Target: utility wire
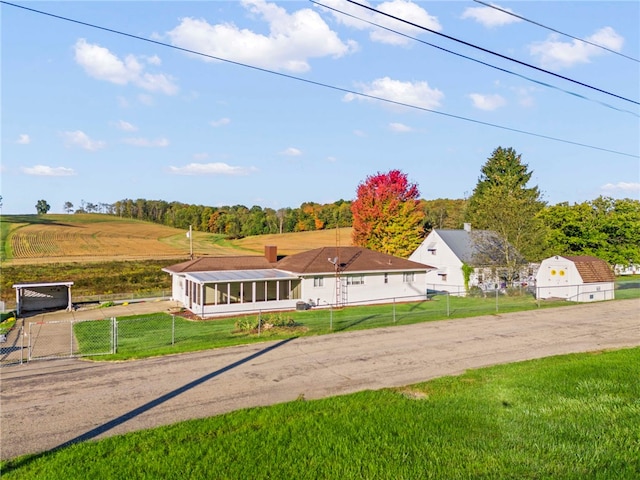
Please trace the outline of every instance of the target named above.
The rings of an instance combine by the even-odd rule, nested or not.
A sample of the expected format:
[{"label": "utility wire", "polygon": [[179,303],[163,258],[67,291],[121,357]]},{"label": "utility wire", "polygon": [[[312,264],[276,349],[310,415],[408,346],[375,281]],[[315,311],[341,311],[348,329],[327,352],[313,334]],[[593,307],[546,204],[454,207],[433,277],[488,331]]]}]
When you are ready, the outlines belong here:
[{"label": "utility wire", "polygon": [[566,90],[551,84],[537,80],[527,76],[502,68],[463,54],[458,53],[401,32],[374,22],[362,18],[327,5],[315,0],[308,0],[312,3],[319,6],[358,20],[404,37],[427,45],[448,53],[512,75],[548,88],[554,89],[585,100],[593,102],[614,110],[631,114],[637,117],[640,116],[638,113],[616,107],[607,103],[593,99],[581,94],[572,91]]},{"label": "utility wire", "polygon": [[592,42],[585,39],[574,36],[545,25],[509,11],[492,4],[486,3],[480,0],[472,0],[475,2],[504,13],[519,19],[543,28],[562,35],[599,48],[636,62],[640,62],[640,60],[609,48],[603,45]]},{"label": "utility wire", "polygon": [[143,37],[125,32],[70,18],[0,0],[0,4],[11,6],[50,17],[104,31],[165,47],[184,52],[224,62],[262,72],[271,74],[317,86],[376,100],[395,105],[432,113],[446,117],[513,132],[563,143],[639,159],[640,155],[623,152],[560,138],[504,126],[457,115],[438,111],[414,105],[388,99],[344,88],[275,71],[227,59]]},{"label": "utility wire", "polygon": [[489,54],[505,59],[536,70],[562,79],[582,86],[617,98],[640,106],[640,102],[627,98],[567,77],[516,59],[490,50],[471,43],[436,31],[393,15],[381,11],[369,6],[361,4],[353,0],[345,0],[348,2],[366,9],[420,29],[427,31],[448,39],[482,51]]}]

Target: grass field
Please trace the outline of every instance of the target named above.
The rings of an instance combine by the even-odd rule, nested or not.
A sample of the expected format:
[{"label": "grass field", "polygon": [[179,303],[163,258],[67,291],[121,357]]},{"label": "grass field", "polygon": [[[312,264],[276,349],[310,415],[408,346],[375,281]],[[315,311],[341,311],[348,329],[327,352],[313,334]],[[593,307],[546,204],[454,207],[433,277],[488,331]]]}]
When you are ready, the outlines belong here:
[{"label": "grass field", "polygon": [[2,464],[2,479],[186,479],[578,479],[638,479],[640,468],[640,347],[615,351],[568,355],[474,370],[457,377],[446,377],[415,385],[310,401],[296,401],[269,407],[254,408],[92,442],[81,443],[56,451],[14,459]]},{"label": "grass field", "polygon": [[75,297],[129,293],[139,296],[149,291],[155,292],[170,288],[170,277],[160,270],[164,267],[188,259],[191,247],[195,256],[263,255],[265,245],[276,245],[280,254],[290,254],[311,248],[334,245],[337,239],[342,246],[350,243],[350,228],[329,231],[301,232],[249,237],[237,240],[227,240],[224,236],[201,232],[193,232],[192,247],[185,231],[151,223],[95,214],[41,215],[2,216],[0,223],[0,254],[2,261],[2,278],[0,282],[0,299],[10,304],[16,299],[12,285],[17,283],[36,282],[74,281],[73,292]]},{"label": "grass field", "polygon": [[[411,324],[432,321],[528,310],[569,306],[569,301],[545,302],[539,307],[531,294],[512,297],[482,298],[438,296],[429,301],[391,304],[354,306],[338,309],[313,309],[305,311],[282,312],[278,314],[295,323],[293,327],[273,328],[263,327],[258,331],[258,322],[262,325],[273,323],[268,313],[203,321],[194,321],[164,313],[118,318],[118,336],[117,353],[102,356],[99,360],[123,360],[143,358],[274,340],[281,340],[297,337]],[[102,353],[110,350],[111,337],[108,333],[109,326],[101,322],[80,322],[73,327],[81,353],[91,353],[96,346],[96,339],[104,339],[98,351]],[[250,326],[250,330],[240,330],[237,326],[237,321]]]},{"label": "grass field", "polygon": [[0,223],[1,245],[0,252],[3,262],[9,265],[21,265],[37,263],[55,263],[75,261],[89,262],[118,260],[176,258],[187,258],[192,248],[194,255],[208,255],[221,256],[245,254],[263,255],[265,245],[277,245],[281,254],[290,254],[315,247],[335,245],[338,240],[341,245],[350,245],[350,228],[326,231],[287,233],[289,234],[255,236],[237,240],[228,240],[222,235],[194,231],[190,241],[185,231],[148,222],[95,214],[78,214],[66,215],[56,214],[52,215],[3,215]]}]

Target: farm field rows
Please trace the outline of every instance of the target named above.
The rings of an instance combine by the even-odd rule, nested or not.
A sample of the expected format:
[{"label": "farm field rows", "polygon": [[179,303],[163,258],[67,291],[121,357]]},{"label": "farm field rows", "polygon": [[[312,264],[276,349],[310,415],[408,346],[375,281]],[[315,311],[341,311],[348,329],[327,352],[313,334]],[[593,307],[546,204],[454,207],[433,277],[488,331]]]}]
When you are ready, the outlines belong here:
[{"label": "farm field rows", "polygon": [[138,260],[188,258],[191,247],[195,256],[262,255],[265,245],[277,245],[279,254],[291,254],[318,247],[339,244],[343,246],[350,245],[351,228],[344,228],[337,230],[317,231],[255,236],[236,240],[228,240],[223,236],[210,233],[193,231],[191,243],[184,230],[142,221],[92,214],[75,215],[44,215],[2,216],[2,260],[4,265],[25,265],[38,263],[89,262],[120,260]]}]

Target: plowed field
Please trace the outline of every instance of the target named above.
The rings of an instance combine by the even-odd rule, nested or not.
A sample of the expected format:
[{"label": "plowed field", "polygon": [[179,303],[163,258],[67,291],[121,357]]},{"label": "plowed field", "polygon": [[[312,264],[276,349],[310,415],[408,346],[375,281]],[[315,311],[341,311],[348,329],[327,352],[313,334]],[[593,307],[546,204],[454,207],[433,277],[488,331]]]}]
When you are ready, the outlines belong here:
[{"label": "plowed field", "polygon": [[194,231],[191,242],[183,230],[147,222],[102,215],[50,215],[2,216],[3,263],[10,265],[41,263],[77,262],[182,258],[188,258],[191,247],[195,256],[261,255],[265,245],[277,245],[279,254],[292,254],[318,247],[351,244],[350,228],[323,231],[254,236],[232,241],[224,240],[213,234]]}]

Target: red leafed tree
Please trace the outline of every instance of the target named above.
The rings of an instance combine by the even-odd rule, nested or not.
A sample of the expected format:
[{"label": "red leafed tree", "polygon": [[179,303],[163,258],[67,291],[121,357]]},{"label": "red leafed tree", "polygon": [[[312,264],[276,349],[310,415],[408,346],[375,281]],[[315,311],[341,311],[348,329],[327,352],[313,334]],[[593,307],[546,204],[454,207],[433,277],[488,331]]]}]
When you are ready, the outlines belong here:
[{"label": "red leafed tree", "polygon": [[403,257],[409,256],[419,245],[423,238],[423,226],[425,214],[420,207],[419,198],[419,193],[417,185],[408,181],[407,175],[398,170],[392,170],[387,173],[378,173],[368,177],[357,187],[357,197],[351,207],[353,218],[352,243],[357,246],[362,246],[377,251]]}]

